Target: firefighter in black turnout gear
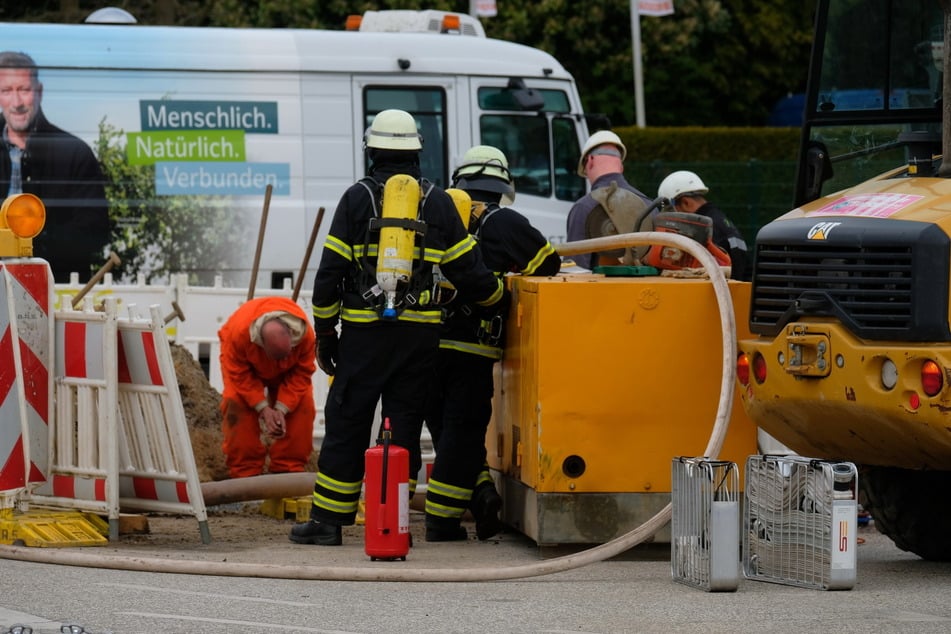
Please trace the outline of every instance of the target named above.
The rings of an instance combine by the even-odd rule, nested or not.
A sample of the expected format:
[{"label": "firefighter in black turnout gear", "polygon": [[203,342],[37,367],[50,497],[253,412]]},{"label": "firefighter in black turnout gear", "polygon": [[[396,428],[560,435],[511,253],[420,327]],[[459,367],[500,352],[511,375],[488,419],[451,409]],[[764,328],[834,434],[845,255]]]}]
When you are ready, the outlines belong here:
[{"label": "firefighter in black turnout gear", "polygon": [[445,191],[420,179],[421,199],[415,220],[401,221],[400,228],[415,228],[412,277],[399,291],[394,315],[375,281],[380,234],[387,226],[381,217],[383,184],[396,174],[420,180],[419,153],[422,146],[414,118],[402,110],[385,110],[376,115],[363,140],[371,165],[368,177],[348,188],[337,205],[316,275],[312,302],[317,343],[318,364],[333,380],[325,406],[326,429],[319,456],[310,521],[293,526],[290,541],[323,545],[342,544],[342,526],[354,524],[364,475],[364,455],[369,445],[376,403],[382,398],[382,414],[392,422],[392,442],[410,451],[410,494],[421,466],[420,439],[425,404],[432,379],[438,346],[441,311],[431,300],[434,264],[459,290],[486,307],[501,300],[504,289],[499,279],[484,266],[479,252]]},{"label": "firefighter in black turnout gear", "polygon": [[[473,304],[454,303],[448,305],[440,342],[435,381],[426,418],[436,449],[436,458],[428,484],[425,508],[427,542],[465,540],[468,534],[459,522],[466,509],[471,509],[476,522],[477,537],[482,540],[492,537],[502,530],[499,514],[502,502],[486,467],[485,436],[492,412],[493,384],[493,364],[501,358],[504,341],[503,325],[508,311],[507,304],[486,309]],[[548,240],[523,216],[507,206],[514,198],[514,191],[506,157],[499,149],[489,146],[476,146],[468,150],[453,177],[453,186],[466,192],[473,201],[469,229],[476,238],[485,264],[501,278],[507,273],[546,276],[558,274],[561,265],[560,258]]]}]

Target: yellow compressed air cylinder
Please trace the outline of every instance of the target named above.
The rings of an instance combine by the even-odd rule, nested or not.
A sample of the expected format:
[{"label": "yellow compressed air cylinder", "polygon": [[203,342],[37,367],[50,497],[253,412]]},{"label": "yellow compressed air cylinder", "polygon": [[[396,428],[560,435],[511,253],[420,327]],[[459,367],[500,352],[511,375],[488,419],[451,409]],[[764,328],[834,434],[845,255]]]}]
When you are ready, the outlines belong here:
[{"label": "yellow compressed air cylinder", "polygon": [[[385,295],[385,303],[382,316],[388,320],[397,317],[396,303],[398,290],[409,282],[412,273],[416,230],[411,226],[400,226],[385,223],[380,232],[376,275],[377,283]],[[421,195],[419,183],[409,175],[398,174],[389,178],[384,187],[381,216],[385,220],[415,220]]]},{"label": "yellow compressed air cylinder", "polygon": [[[469,194],[462,189],[454,188],[445,189],[450,196],[459,215],[463,225],[468,230],[472,209],[473,203]],[[451,282],[443,275],[438,266],[435,266],[433,272],[437,288],[437,292],[436,299],[437,303],[446,303],[452,299],[455,295],[455,288]]]},{"label": "yellow compressed air cylinder", "polygon": [[464,227],[468,229],[471,215],[472,205],[472,200],[469,194],[462,189],[454,188],[450,188],[445,191],[451,197],[462,222]]}]

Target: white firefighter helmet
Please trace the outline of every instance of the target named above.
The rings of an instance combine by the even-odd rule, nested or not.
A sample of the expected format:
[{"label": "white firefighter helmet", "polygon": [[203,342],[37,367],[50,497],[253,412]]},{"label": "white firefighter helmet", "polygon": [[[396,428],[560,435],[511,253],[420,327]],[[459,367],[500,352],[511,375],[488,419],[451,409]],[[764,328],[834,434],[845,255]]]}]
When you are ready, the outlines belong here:
[{"label": "white firefighter helmet", "polygon": [[365,148],[372,148],[394,150],[417,151],[422,150],[422,140],[413,117],[406,111],[394,109],[379,111],[365,135],[364,144]]},{"label": "white firefighter helmet", "polygon": [[680,170],[669,174],[660,184],[658,190],[658,197],[665,198],[672,204],[675,199],[681,196],[694,194],[699,195],[705,195],[709,190],[705,185],[698,175],[690,171]]},{"label": "white firefighter helmet", "polygon": [[472,146],[464,155],[461,164],[452,175],[453,186],[468,192],[472,190],[485,191],[502,194],[508,205],[514,198],[514,189],[507,159],[502,151],[492,146],[484,145]]},{"label": "white firefighter helmet", "polygon": [[586,176],[586,171],[584,165],[588,155],[594,150],[600,146],[605,145],[614,145],[620,152],[620,157],[622,161],[626,158],[626,147],[615,132],[604,130],[596,132],[589,137],[582,150],[579,160],[577,173],[582,177]]}]

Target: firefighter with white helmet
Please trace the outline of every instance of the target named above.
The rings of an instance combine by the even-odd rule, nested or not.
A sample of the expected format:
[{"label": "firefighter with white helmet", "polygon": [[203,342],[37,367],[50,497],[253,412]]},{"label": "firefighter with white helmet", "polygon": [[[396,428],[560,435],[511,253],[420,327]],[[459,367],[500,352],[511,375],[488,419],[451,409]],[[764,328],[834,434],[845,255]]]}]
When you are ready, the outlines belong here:
[{"label": "firefighter with white helmet", "polygon": [[677,212],[694,213],[712,219],[712,241],[731,257],[731,278],[741,280],[748,280],[749,256],[747,244],[739,230],[718,207],[706,199],[709,189],[695,172],[680,169],[666,176],[658,187],[658,196],[667,200],[667,206]]},{"label": "firefighter with white helmet", "polygon": [[[603,129],[591,135],[582,150],[578,166],[578,173],[588,179],[592,191],[613,186],[631,192],[647,205],[651,204],[651,200],[627,181],[623,174],[623,162],[627,156],[627,149],[616,133]],[[590,192],[575,203],[567,217],[567,241],[575,241],[597,236],[588,235],[588,216],[601,205]],[[572,258],[577,265],[583,268],[592,269],[598,264],[618,264],[617,258],[607,258],[598,254],[578,254]]]},{"label": "firefighter with white helmet", "polygon": [[[410,493],[421,467],[420,440],[424,409],[438,349],[442,309],[432,301],[433,268],[436,264],[451,283],[477,306],[491,306],[503,298],[503,283],[484,265],[473,237],[466,231],[447,192],[421,178],[419,159],[422,142],[412,115],[402,110],[385,110],[376,115],[363,140],[370,163],[369,176],[348,188],[337,205],[316,274],[312,301],[319,367],[334,378],[324,410],[326,429],[319,457],[310,521],[294,525],[289,538],[298,544],[341,545],[342,526],[354,524],[364,476],[364,455],[369,444],[376,405],[382,398],[382,416],[390,419],[393,431],[392,442],[410,451]],[[376,279],[380,234],[389,226],[382,211],[391,201],[381,200],[387,182],[396,177],[418,179],[420,194],[415,219],[400,219],[396,225],[416,229],[412,276],[399,287],[394,316],[384,316],[386,307]]]},{"label": "firefighter with white helmet", "polygon": [[[476,520],[476,536],[482,541],[498,533],[502,527],[498,516],[502,501],[486,468],[485,435],[492,411],[493,383],[493,365],[502,355],[504,321],[507,315],[507,307],[484,309],[472,304],[454,302],[448,306],[441,336],[436,377],[426,418],[436,446],[436,458],[428,483],[425,509],[427,542],[465,540],[468,534],[459,521],[468,507]],[[453,187],[463,190],[472,200],[469,230],[476,238],[486,266],[501,277],[507,273],[548,276],[557,274],[562,263],[549,241],[521,214],[507,206],[514,198],[513,182],[504,153],[493,146],[479,145],[468,149],[453,176]]]}]

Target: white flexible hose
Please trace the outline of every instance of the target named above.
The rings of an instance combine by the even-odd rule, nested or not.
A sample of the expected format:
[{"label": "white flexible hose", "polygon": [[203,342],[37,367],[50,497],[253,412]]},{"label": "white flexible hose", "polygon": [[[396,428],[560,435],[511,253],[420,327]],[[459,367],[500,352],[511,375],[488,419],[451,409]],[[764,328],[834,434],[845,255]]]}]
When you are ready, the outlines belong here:
[{"label": "white flexible hose", "polygon": [[[511,566],[462,569],[449,568],[445,569],[374,566],[356,567],[253,564],[189,560],[172,560],[149,557],[103,555],[99,553],[0,545],[0,558],[38,563],[98,568],[182,574],[313,580],[354,581],[469,582],[504,580],[540,576],[570,570],[611,558],[639,544],[656,533],[670,520],[672,508],[670,504],[636,528],[606,543],[578,553],[534,563]],[[645,232],[597,238],[555,246],[559,254],[565,256],[649,244],[658,244],[682,249],[696,258],[708,272],[716,295],[723,334],[723,360],[720,396],[716,417],[704,455],[712,459],[717,457],[722,447],[732,411],[735,375],[736,328],[729,287],[720,267],[706,248],[690,238],[666,232]],[[218,493],[234,502],[235,491]],[[296,488],[301,474],[293,474]],[[264,485],[270,487],[279,480],[271,480]]]}]

